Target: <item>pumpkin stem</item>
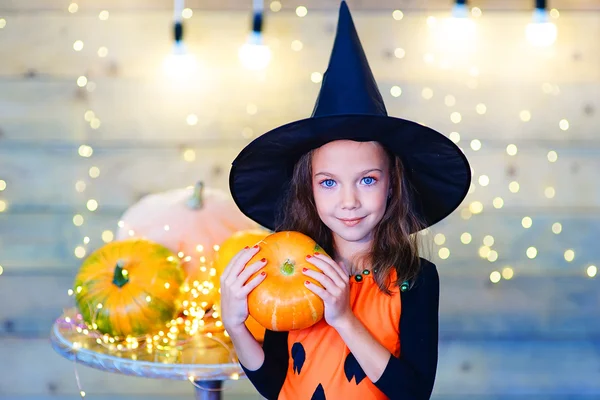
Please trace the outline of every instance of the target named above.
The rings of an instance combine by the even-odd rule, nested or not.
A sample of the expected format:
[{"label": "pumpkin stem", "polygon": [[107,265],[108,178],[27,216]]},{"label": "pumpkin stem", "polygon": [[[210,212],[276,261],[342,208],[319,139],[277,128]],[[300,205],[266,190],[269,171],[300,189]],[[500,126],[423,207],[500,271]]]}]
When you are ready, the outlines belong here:
[{"label": "pumpkin stem", "polygon": [[295,269],[295,266],[292,260],[288,259],[282,264],[281,269],[282,274],[288,276],[293,274]]},{"label": "pumpkin stem", "polygon": [[194,190],[192,196],[188,199],[187,203],[188,207],[192,208],[193,209],[197,209],[202,208],[204,197],[203,199],[204,186],[203,182],[199,181],[194,185]]},{"label": "pumpkin stem", "polygon": [[128,273],[124,268],[124,264],[125,264],[122,260],[118,260],[114,271],[113,282],[116,286],[120,288],[122,287],[129,282]]}]

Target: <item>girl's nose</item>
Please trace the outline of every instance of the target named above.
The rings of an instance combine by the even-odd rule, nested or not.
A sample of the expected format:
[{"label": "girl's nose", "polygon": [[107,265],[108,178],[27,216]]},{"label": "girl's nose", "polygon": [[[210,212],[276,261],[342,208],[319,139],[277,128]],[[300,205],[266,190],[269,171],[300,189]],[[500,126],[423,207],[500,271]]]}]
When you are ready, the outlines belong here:
[{"label": "girl's nose", "polygon": [[360,203],[357,195],[354,190],[350,189],[346,189],[341,191],[341,207],[344,209],[353,209],[358,207]]}]

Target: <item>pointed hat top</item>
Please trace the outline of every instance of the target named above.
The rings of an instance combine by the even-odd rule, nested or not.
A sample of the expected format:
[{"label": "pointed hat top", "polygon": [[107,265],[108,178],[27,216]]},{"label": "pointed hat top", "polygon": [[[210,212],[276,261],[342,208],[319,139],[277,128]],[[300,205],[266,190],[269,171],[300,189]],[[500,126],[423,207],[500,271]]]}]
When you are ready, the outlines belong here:
[{"label": "pointed hat top", "polygon": [[345,114],[366,114],[387,116],[386,108],[365,54],[348,7],[346,1],[342,1],[340,5],[336,35],[328,66],[323,78],[321,88],[311,117],[318,117]]}]

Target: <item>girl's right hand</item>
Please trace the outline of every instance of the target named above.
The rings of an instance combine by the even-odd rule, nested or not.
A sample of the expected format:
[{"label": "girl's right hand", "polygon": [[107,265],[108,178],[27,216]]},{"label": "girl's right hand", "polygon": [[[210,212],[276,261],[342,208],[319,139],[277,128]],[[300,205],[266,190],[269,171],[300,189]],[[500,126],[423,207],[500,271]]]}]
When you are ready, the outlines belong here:
[{"label": "girl's right hand", "polygon": [[247,299],[248,294],[255,288],[265,279],[266,275],[265,271],[255,277],[250,281],[246,283],[248,279],[266,265],[266,261],[264,258],[246,267],[246,265],[250,260],[259,250],[258,245],[251,248],[246,247],[236,254],[230,261],[223,272],[220,278],[221,294],[221,318],[225,328],[229,333],[244,324],[249,315]]}]

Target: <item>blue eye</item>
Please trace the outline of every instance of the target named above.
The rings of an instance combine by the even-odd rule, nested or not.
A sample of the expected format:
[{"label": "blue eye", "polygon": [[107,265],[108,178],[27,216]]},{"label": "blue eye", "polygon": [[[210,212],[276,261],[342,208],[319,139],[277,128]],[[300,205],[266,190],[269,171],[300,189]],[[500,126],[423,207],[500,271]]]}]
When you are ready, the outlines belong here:
[{"label": "blue eye", "polygon": [[372,184],[376,183],[376,179],[372,177],[364,177],[362,180],[365,185],[374,185]]},{"label": "blue eye", "polygon": [[327,188],[333,188],[336,182],[332,179],[326,179],[319,183],[323,186]]}]

